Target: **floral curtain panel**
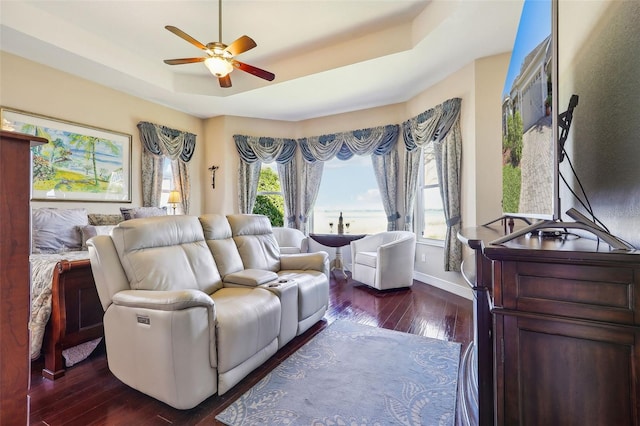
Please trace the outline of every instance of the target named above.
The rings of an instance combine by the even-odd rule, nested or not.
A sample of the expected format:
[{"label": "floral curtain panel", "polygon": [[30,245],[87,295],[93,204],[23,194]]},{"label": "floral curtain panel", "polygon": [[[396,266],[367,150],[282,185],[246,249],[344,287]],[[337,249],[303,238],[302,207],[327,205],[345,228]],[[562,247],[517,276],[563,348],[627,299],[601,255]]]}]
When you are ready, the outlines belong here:
[{"label": "floral curtain panel", "polygon": [[143,206],[158,206],[160,202],[162,189],[162,167],[164,158],[170,158],[174,180],[174,189],[181,193],[181,207],[184,214],[189,214],[190,196],[190,182],[187,164],[194,154],[196,142],[196,135],[148,122],[139,122],[137,126],[143,146],[142,159],[142,172]]},{"label": "floral curtain panel", "polygon": [[456,236],[461,226],[460,200],[461,184],[461,149],[462,145],[460,125],[461,98],[453,98],[404,122],[403,127],[403,137],[407,154],[405,158],[405,230],[413,230],[413,219],[412,214],[417,188],[418,174],[421,148],[429,143],[433,143],[440,189],[447,228],[444,251],[444,271],[460,271],[460,265],[462,258],[462,246]]}]

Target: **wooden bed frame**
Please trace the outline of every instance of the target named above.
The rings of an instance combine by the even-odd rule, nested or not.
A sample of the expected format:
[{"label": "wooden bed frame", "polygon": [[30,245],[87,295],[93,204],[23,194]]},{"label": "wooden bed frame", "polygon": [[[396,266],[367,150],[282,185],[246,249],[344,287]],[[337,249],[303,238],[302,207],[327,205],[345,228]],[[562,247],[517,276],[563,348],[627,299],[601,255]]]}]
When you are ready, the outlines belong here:
[{"label": "wooden bed frame", "polygon": [[54,380],[65,375],[65,364],[62,354],[63,350],[103,336],[103,309],[98,296],[89,259],[83,260],[62,260],[57,263],[53,273],[52,290],[52,304],[51,317],[47,324],[43,343],[44,361],[45,366],[42,372],[43,377]]}]

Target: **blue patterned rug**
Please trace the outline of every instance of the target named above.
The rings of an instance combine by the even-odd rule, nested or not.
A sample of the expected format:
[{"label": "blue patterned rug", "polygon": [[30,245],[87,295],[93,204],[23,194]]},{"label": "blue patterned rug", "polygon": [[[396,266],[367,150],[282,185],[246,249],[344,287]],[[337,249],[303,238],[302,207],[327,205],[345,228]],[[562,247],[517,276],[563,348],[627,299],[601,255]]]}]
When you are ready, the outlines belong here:
[{"label": "blue patterned rug", "polygon": [[249,425],[314,425],[454,425],[460,344],[338,320],[325,329],[283,362],[252,388],[215,418],[230,426]]}]

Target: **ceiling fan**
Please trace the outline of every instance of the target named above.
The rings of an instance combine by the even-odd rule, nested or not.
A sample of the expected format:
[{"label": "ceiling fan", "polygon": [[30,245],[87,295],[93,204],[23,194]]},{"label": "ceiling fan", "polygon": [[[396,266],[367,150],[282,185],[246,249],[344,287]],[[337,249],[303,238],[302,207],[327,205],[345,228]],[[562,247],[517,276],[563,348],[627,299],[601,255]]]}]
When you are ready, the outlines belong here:
[{"label": "ceiling fan", "polygon": [[230,75],[234,68],[238,69],[269,81],[274,80],[275,76],[273,73],[239,61],[234,57],[257,46],[254,40],[244,34],[227,46],[222,41],[222,0],[219,0],[219,36],[217,42],[211,42],[205,45],[176,27],[168,25],[164,27],[171,32],[192,44],[206,53],[204,57],[173,59],[164,60],[165,64],[176,65],[203,62],[210,72],[218,78],[219,83],[222,88],[232,87]]}]

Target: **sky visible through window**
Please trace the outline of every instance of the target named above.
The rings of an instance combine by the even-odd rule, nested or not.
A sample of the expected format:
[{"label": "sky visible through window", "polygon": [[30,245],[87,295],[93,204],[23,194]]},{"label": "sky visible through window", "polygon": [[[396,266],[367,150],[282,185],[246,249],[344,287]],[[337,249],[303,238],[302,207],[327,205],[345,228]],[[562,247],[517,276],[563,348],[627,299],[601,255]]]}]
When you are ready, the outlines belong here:
[{"label": "sky visible through window", "polygon": [[520,72],[520,69],[526,56],[547,37],[551,34],[552,12],[551,5],[551,1],[538,1],[527,0],[524,4],[509,67],[503,90],[503,98],[508,95],[512,87],[513,82]]},{"label": "sky visible through window", "polygon": [[[385,231],[387,227],[387,221],[370,157],[366,156],[353,156],[350,160],[343,161],[336,158],[325,162],[321,184],[313,211],[313,233],[336,233],[339,215],[342,211],[345,224],[349,222],[349,228],[344,231],[355,234],[369,234]],[[427,207],[441,211],[442,207],[439,191],[437,189],[428,194],[424,202]],[[271,168],[277,172],[275,163],[263,165]],[[399,204],[398,209],[403,208]]]},{"label": "sky visible through window", "polygon": [[[356,234],[367,234],[385,231],[387,226],[387,222],[372,164],[369,156],[353,156],[350,160],[343,161],[336,158],[325,162],[321,184],[314,208],[314,232],[321,233],[337,232],[338,218],[342,211],[345,224],[349,222],[349,228],[344,231]],[[333,223],[332,229],[328,224]]]}]

